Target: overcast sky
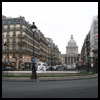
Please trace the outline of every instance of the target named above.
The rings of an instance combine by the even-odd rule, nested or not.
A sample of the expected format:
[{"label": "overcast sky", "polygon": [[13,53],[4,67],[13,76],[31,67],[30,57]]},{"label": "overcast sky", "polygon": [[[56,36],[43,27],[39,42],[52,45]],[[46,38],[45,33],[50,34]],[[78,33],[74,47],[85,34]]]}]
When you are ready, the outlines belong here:
[{"label": "overcast sky", "polygon": [[70,40],[71,34],[73,34],[73,38],[74,38],[78,46],[78,50],[80,54],[81,50],[85,38],[87,33],[89,32],[93,17],[98,15],[98,2],[2,2],[2,15],[4,15],[8,17],[15,17],[24,16],[27,22],[28,20],[31,25],[33,21],[34,21],[39,30],[43,33],[45,37],[47,37],[52,38],[55,44],[58,45],[59,49],[63,55],[64,54],[66,53],[66,47],[69,40]]}]

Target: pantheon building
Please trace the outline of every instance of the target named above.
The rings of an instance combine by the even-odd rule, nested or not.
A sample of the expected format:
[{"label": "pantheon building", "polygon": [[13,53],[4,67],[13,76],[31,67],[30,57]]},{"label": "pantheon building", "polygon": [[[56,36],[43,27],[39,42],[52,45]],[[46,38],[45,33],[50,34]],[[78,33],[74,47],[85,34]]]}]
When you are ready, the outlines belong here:
[{"label": "pantheon building", "polygon": [[78,54],[78,47],[75,40],[74,39],[72,34],[71,37],[69,41],[67,46],[66,47],[66,54],[64,55],[65,63],[66,65],[70,65],[78,63],[80,58],[80,54]]}]

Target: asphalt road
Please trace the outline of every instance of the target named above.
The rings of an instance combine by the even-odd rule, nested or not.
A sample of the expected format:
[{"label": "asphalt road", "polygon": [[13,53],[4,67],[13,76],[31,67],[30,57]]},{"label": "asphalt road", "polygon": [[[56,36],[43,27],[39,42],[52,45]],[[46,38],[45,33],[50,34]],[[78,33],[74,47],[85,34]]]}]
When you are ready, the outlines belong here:
[{"label": "asphalt road", "polygon": [[95,79],[90,79],[82,80],[78,80],[62,81],[58,81],[42,82],[11,82],[3,81],[2,84],[2,98],[98,98],[98,80],[97,78]]}]

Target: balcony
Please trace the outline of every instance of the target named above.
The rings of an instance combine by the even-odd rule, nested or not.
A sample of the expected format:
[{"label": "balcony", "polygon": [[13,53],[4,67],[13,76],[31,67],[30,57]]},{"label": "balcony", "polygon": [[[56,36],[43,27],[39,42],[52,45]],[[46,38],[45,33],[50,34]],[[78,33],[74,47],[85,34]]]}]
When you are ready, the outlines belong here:
[{"label": "balcony", "polygon": [[16,44],[16,41],[12,41],[12,44]]},{"label": "balcony", "polygon": [[22,41],[22,46],[26,46],[27,45],[26,41]]},{"label": "balcony", "polygon": [[17,42],[18,46],[22,46],[22,42]]},{"label": "balcony", "polygon": [[7,49],[8,48],[3,48],[3,52],[6,53],[14,52],[16,51],[11,48]]},{"label": "balcony", "polygon": [[16,37],[16,34],[13,34],[12,37]]},{"label": "balcony", "polygon": [[9,36],[11,35],[6,35],[7,38],[11,37]]},{"label": "balcony", "polygon": [[19,36],[18,34],[18,38],[24,38],[24,35],[20,34]]}]

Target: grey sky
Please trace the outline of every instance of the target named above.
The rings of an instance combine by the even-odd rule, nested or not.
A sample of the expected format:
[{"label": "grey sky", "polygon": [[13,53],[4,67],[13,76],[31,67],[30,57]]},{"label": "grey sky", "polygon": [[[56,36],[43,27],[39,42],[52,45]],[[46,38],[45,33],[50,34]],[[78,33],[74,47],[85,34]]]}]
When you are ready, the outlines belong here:
[{"label": "grey sky", "polygon": [[90,29],[91,24],[93,17],[93,16],[97,16],[98,12],[98,2],[3,2],[2,5],[2,15],[4,15],[8,17],[19,17],[20,15],[25,17],[26,21],[28,21],[32,24],[33,20],[36,24],[36,25],[41,32],[46,36],[44,37],[48,37],[52,38],[55,44],[58,45],[59,49],[63,54],[66,53],[66,47],[69,40],[71,36],[72,33],[73,35],[73,36],[77,43],[78,47],[78,49],[79,53],[80,53],[84,40]]}]

